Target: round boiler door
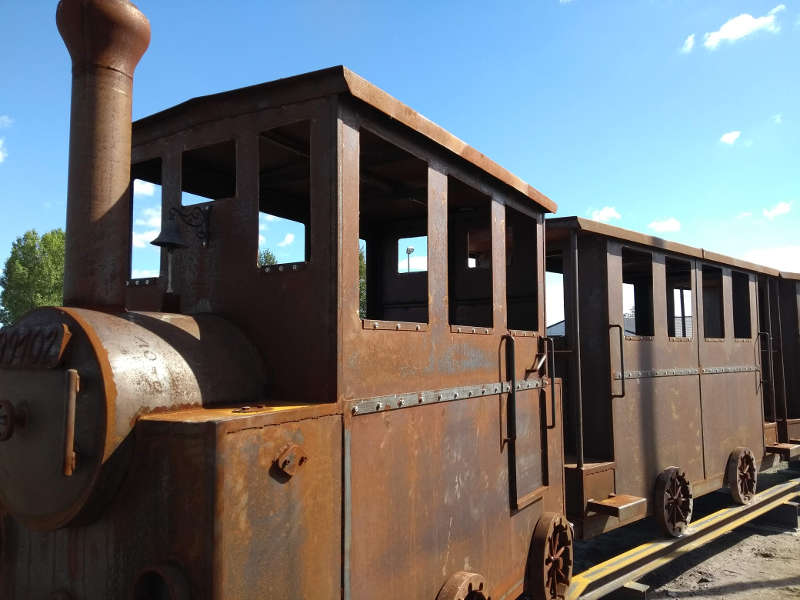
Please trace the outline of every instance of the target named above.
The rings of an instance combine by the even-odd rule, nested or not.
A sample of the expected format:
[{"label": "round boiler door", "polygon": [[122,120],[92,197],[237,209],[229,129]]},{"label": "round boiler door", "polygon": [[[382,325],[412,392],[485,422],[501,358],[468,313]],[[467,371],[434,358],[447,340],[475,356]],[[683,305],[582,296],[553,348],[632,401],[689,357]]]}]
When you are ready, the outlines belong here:
[{"label": "round boiler door", "polygon": [[102,375],[92,346],[80,324],[59,309],[41,309],[28,314],[15,325],[0,332],[0,476],[0,504],[4,510],[33,529],[48,530],[64,526],[77,516],[90,498],[103,461],[107,416],[105,392]]}]

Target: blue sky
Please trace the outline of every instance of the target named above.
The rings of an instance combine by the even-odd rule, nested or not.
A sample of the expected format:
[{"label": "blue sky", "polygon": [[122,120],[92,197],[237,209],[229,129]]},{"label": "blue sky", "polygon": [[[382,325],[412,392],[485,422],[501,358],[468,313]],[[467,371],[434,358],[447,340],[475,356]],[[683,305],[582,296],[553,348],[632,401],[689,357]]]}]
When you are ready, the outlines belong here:
[{"label": "blue sky", "polygon": [[[134,119],[191,98],[338,64],[347,66],[460,137],[558,202],[560,215],[581,215],[789,270],[800,271],[800,62],[800,3],[654,0],[638,2],[585,0],[490,3],[480,2],[397,3],[375,2],[190,2],[143,0],[137,4],[152,22],[152,43],[137,69],[134,90]],[[43,231],[64,225],[67,169],[70,63],[54,24],[55,2],[32,0],[0,3],[0,199],[4,217],[0,222],[0,254],[4,259],[14,238],[31,228]],[[286,262],[302,256],[302,227],[262,218],[262,243]],[[145,244],[154,230],[156,201],[144,186],[136,200],[134,225],[142,256],[133,267],[145,274],[157,253]]]}]

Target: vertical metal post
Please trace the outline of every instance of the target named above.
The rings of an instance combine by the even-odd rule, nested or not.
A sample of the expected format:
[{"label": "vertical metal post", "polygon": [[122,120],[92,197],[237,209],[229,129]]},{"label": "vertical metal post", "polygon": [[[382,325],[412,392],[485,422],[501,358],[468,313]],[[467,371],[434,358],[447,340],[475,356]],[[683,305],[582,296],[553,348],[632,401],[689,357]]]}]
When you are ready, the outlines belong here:
[{"label": "vertical metal post", "polygon": [[769,374],[768,378],[770,389],[772,417],[773,422],[777,422],[777,413],[775,391],[775,373],[774,369],[772,348],[773,334],[771,307],[770,280],[765,278],[766,285],[765,296],[767,315],[767,354]]},{"label": "vertical metal post", "polygon": [[[780,350],[780,356],[779,365],[781,377],[781,384],[783,412],[783,420],[788,419],[788,412],[784,365],[783,354],[784,349],[780,294],[780,287],[779,280],[775,278],[775,295],[777,314],[777,330],[780,342],[779,346]],[[788,431],[786,431],[786,439],[780,441],[788,442]]]},{"label": "vertical metal post", "polygon": [[580,296],[579,273],[579,255],[577,235],[577,231],[573,230],[570,237],[571,257],[572,289],[571,318],[572,322],[571,345],[573,349],[574,363],[575,364],[573,382],[576,401],[576,443],[577,463],[578,469],[584,466],[583,432],[581,362],[580,343],[581,339],[580,330],[580,313],[579,306]]},{"label": "vertical metal post", "polygon": [[687,337],[686,332],[686,322],[685,305],[684,294],[685,290],[678,288],[679,291],[680,301],[681,318],[682,332],[681,337]]}]

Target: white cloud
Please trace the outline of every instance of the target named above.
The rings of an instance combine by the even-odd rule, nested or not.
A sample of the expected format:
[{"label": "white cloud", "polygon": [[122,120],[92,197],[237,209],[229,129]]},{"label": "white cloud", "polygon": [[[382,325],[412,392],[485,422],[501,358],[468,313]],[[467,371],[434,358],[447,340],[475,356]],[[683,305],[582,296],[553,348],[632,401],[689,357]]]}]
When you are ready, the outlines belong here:
[{"label": "white cloud", "polygon": [[159,276],[159,271],[156,269],[132,269],[131,274],[131,278],[151,278]]},{"label": "white cloud", "polygon": [[714,50],[724,41],[732,43],[737,41],[760,30],[776,33],[780,31],[780,27],[777,23],[776,14],[786,9],[785,5],[780,4],[761,17],[754,17],[746,12],[731,19],[722,25],[719,30],[704,34],[704,46],[710,50]]},{"label": "white cloud", "polygon": [[778,216],[786,214],[790,212],[791,208],[791,203],[785,202],[780,202],[773,207],[769,209],[763,209],[763,215],[771,220]]},{"label": "white cloud", "polygon": [[141,225],[153,228],[161,228],[161,208],[146,208],[140,211],[140,217],[135,220],[135,225]]},{"label": "white cloud", "polygon": [[411,255],[410,260],[410,265],[407,258],[398,259],[398,273],[427,271],[427,256],[423,255],[421,256]]},{"label": "white cloud", "polygon": [[149,246],[151,241],[155,239],[159,235],[159,230],[148,230],[140,232],[132,231],[132,243],[133,247],[138,248],[145,248]]},{"label": "white cloud", "polygon": [[694,46],[695,42],[695,33],[691,33],[686,39],[680,51],[682,53],[687,54],[691,52]]},{"label": "white cloud", "polygon": [[614,219],[621,220],[621,216],[618,212],[614,207],[606,206],[599,210],[593,210],[591,214],[592,220],[603,222],[608,222]]},{"label": "white cloud", "polygon": [[567,4],[572,2],[574,0],[559,0],[559,3],[562,4]]},{"label": "white cloud", "polygon": [[5,140],[4,138],[0,138],[0,163],[5,162],[3,161],[7,158],[8,154],[5,144]]},{"label": "white cloud", "polygon": [[266,242],[266,238],[264,235],[260,234],[259,234],[258,238],[259,244],[259,246],[263,246]]},{"label": "white cloud", "polygon": [[648,228],[660,233],[669,232],[676,232],[680,230],[681,226],[679,221],[675,217],[671,217],[664,220],[656,221],[651,222],[648,226]]},{"label": "white cloud", "polygon": [[284,247],[289,245],[293,243],[295,239],[295,235],[292,233],[287,233],[282,241],[277,244],[278,247]]},{"label": "white cloud", "polygon": [[149,182],[137,179],[135,179],[133,189],[134,195],[147,196],[153,196],[155,191],[155,185]]},{"label": "white cloud", "polygon": [[777,125],[782,124],[782,115],[783,114],[779,113],[772,116],[771,119],[772,122]]},{"label": "white cloud", "polygon": [[732,131],[726,133],[721,136],[720,141],[724,143],[729,145],[733,145],[740,136],[742,131]]},{"label": "white cloud", "polygon": [[270,222],[274,222],[277,218],[276,216],[268,214],[265,218],[266,218],[266,221]]},{"label": "white cloud", "polygon": [[10,127],[14,122],[8,115],[0,115],[0,128]]},{"label": "white cloud", "polygon": [[738,219],[742,219],[747,218],[752,216],[752,212],[747,211],[739,213],[736,217]]},{"label": "white cloud", "polygon": [[795,272],[800,272],[800,246],[796,245],[794,246],[789,246],[769,248],[759,248],[748,251],[742,256],[745,260],[784,271]]}]

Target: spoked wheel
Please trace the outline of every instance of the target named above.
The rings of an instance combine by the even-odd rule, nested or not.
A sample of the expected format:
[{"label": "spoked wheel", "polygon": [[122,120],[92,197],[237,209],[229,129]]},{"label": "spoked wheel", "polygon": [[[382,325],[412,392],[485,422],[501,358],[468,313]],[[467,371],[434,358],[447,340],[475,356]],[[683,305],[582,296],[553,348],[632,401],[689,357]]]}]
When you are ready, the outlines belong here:
[{"label": "spoked wheel", "polygon": [[734,502],[744,505],[751,502],[756,491],[757,483],[757,471],[755,459],[750,449],[745,447],[738,447],[731,454],[728,461],[726,477],[729,488]]},{"label": "spoked wheel", "polygon": [[485,579],[479,574],[470,572],[460,571],[453,574],[441,589],[437,595],[436,600],[491,600],[487,594]]},{"label": "spoked wheel", "polygon": [[678,467],[668,467],[658,476],[655,488],[654,502],[655,506],[655,517],[666,534],[673,537],[680,537],[687,529],[691,521],[693,506],[693,500],[690,482]]},{"label": "spoked wheel", "polygon": [[525,583],[526,593],[535,600],[555,600],[565,598],[571,580],[573,561],[573,533],[568,520],[562,515],[555,513],[544,513],[538,521],[534,531],[532,543],[532,557],[527,566]]}]

